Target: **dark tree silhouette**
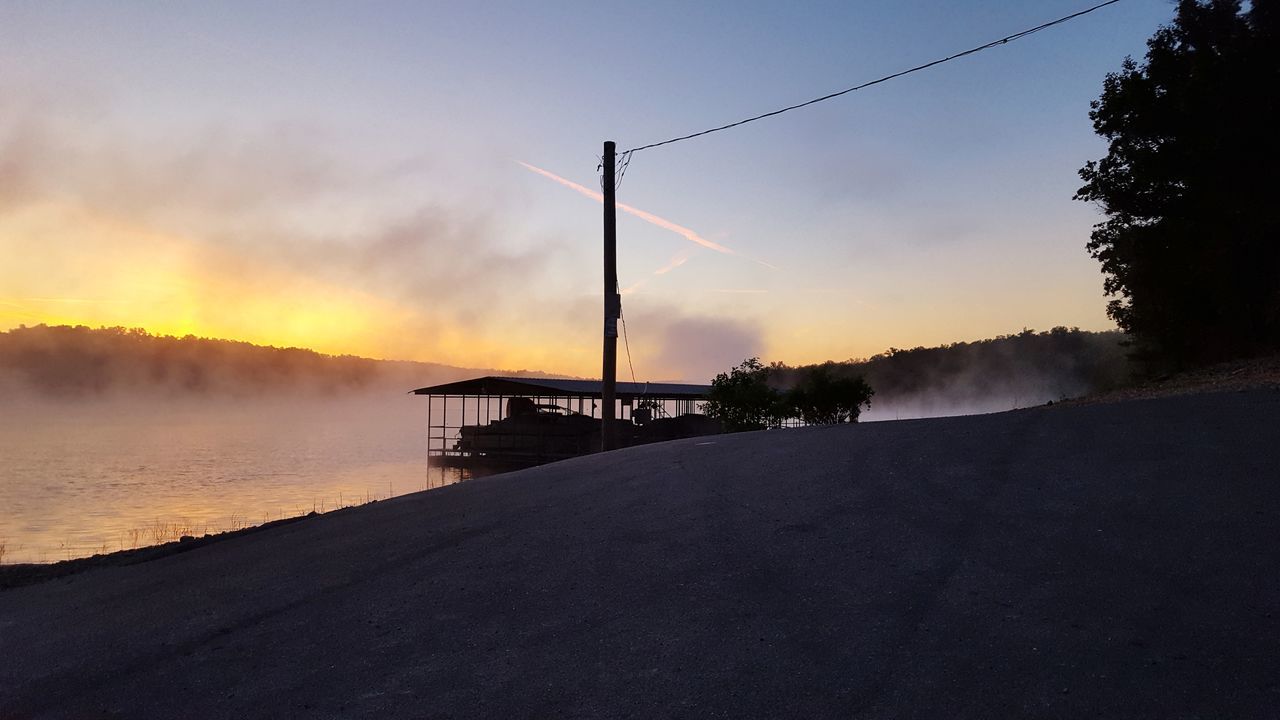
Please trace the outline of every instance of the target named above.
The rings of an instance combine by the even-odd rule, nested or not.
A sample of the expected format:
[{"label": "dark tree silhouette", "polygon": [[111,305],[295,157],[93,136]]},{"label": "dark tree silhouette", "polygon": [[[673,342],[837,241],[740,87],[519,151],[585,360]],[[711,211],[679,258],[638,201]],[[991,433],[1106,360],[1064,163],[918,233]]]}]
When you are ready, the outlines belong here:
[{"label": "dark tree silhouette", "polygon": [[707,416],[719,420],[727,432],[756,430],[779,426],[783,417],[782,394],[768,383],[770,368],[764,367],[757,358],[750,358],[728,372],[717,375],[702,407]]},{"label": "dark tree silhouette", "polygon": [[[728,372],[717,374],[702,409],[710,417],[719,421],[727,433],[780,427],[789,420],[798,420],[811,425],[856,422],[863,408],[870,406],[870,400],[874,392],[861,376],[842,372],[846,368],[832,362],[796,370],[778,362],[766,367],[756,358],[750,358]],[[787,376],[796,376],[792,388],[783,392],[777,383]]]},{"label": "dark tree silhouette", "polygon": [[1254,0],[1246,12],[1238,0],[1180,0],[1173,24],[1160,28],[1149,41],[1145,64],[1126,58],[1119,72],[1109,74],[1090,114],[1096,132],[1109,142],[1109,154],[1079,171],[1085,183],[1075,198],[1100,204],[1108,219],[1094,227],[1088,249],[1102,264],[1109,315],[1137,341],[1139,357],[1182,364],[1219,360],[1280,349],[1280,132],[1280,45],[1277,41],[1277,0]]},{"label": "dark tree silhouette", "polygon": [[821,425],[856,422],[863,408],[869,408],[874,392],[861,375],[840,375],[835,372],[835,362],[807,368],[801,372],[799,381],[786,395],[785,404],[790,413],[797,416],[806,424]]}]

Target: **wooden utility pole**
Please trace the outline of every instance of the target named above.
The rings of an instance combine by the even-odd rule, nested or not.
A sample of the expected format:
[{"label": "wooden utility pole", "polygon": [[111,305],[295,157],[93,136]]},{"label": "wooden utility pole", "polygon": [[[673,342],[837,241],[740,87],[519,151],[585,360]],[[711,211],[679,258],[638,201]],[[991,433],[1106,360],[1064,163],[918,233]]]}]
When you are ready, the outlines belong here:
[{"label": "wooden utility pole", "polygon": [[604,145],[603,164],[603,194],[604,266],[603,270],[604,304],[603,360],[602,375],[602,451],[608,451],[616,448],[615,421],[616,375],[616,349],[621,302],[617,284],[616,256],[615,145],[614,141],[605,141]]}]

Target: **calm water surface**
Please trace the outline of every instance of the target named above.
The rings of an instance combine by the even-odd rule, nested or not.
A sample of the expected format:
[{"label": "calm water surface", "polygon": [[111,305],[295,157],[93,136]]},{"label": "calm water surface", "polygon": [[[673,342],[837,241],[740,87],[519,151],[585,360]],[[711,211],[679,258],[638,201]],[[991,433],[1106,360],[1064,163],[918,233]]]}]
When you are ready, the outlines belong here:
[{"label": "calm water surface", "polygon": [[[0,562],[48,562],[226,530],[445,485],[461,480],[460,471],[426,467],[426,399],[399,393],[375,396],[294,401],[81,401],[0,404],[0,544],[4,549]],[[939,407],[877,405],[863,420],[999,411],[1017,405],[998,397],[985,406]]]},{"label": "calm water surface", "polygon": [[282,402],[247,401],[83,402],[34,403],[0,408],[0,544],[4,545],[3,563],[54,561],[175,539],[178,535],[220,531],[449,484],[460,479],[458,472],[426,467],[425,436],[426,412],[424,399],[396,394],[388,396]]}]

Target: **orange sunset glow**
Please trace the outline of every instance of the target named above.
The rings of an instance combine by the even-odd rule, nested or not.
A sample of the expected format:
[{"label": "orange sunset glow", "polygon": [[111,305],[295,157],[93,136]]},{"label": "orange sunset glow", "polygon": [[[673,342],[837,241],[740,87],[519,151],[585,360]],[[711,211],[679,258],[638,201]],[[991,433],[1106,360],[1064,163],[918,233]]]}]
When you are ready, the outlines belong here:
[{"label": "orange sunset glow", "polygon": [[1280,290],[1274,204],[1280,0],[966,0],[539,2],[0,0],[0,720],[268,718],[1079,718],[1276,718],[1280,688],[1280,483]]},{"label": "orange sunset glow", "polygon": [[[684,90],[669,111],[652,103],[688,79],[655,56],[591,101],[544,103],[542,96],[578,97],[599,71],[576,56],[544,74],[521,58],[545,56],[549,46],[515,41],[473,56],[474,41],[340,63],[325,53],[275,53],[276,36],[245,44],[175,16],[180,32],[117,45],[134,30],[101,39],[91,32],[60,50],[16,39],[0,79],[0,325],[73,324],[141,327],[153,333],[207,336],[373,357],[592,376],[600,373],[601,233],[597,157],[602,140],[618,140],[619,150],[759,104],[746,86],[731,91],[738,99]],[[638,378],[703,380],[751,355],[796,364],[872,356],[889,348],[947,343],[1058,325],[1109,329],[1097,268],[1082,248],[1097,212],[1072,200],[1076,168],[1097,150],[1084,109],[1097,90],[1088,73],[1051,77],[1051,68],[1016,64],[1007,72],[1009,87],[956,116],[944,71],[816,107],[809,113],[631,156],[618,193],[618,273],[633,364]],[[1045,125],[1023,100],[1048,83],[1059,89],[1053,125]],[[795,61],[731,52],[772,73]],[[404,68],[441,68],[407,85],[391,81]],[[64,38],[86,18],[66,16],[46,35]],[[888,46],[886,66],[911,65],[908,48]],[[632,108],[610,118],[569,108]],[[1027,152],[1052,131],[1054,153]],[[505,101],[538,90],[515,114]],[[808,78],[818,89],[843,83],[834,76]],[[786,85],[802,85],[798,72],[785,72]],[[459,90],[486,87],[482,99]],[[458,64],[448,48],[473,59]]]},{"label": "orange sunset glow", "polygon": [[[486,338],[484,332],[439,319],[432,320],[430,333],[409,331],[425,327],[420,309],[355,288],[311,277],[281,265],[255,261],[185,237],[162,233],[78,208],[48,204],[0,219],[0,237],[21,239],[44,255],[38,271],[13,263],[0,268],[0,283],[9,291],[0,301],[0,325],[45,324],[140,327],[154,334],[224,338],[283,347],[304,347],[331,354],[350,354],[378,358],[418,358],[464,366],[523,367],[532,357],[551,364],[566,360],[564,349],[550,344],[514,346]],[[87,237],[113,252],[91,257],[75,248]],[[51,288],[74,289],[76,295],[55,296],[48,293]]]}]

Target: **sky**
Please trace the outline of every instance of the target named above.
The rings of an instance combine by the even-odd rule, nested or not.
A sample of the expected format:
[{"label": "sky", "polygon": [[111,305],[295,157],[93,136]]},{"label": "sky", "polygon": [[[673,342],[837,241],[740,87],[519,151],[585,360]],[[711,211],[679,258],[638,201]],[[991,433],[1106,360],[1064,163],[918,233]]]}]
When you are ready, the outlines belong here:
[{"label": "sky", "polygon": [[[1094,4],[1088,0],[862,0],[850,2],[361,2],[0,2],[0,329],[43,323],[121,326],[365,356],[599,377],[602,327],[601,212],[597,166],[605,139],[626,150],[794,104],[985,43]],[[889,349],[965,341],[1060,325],[1109,330],[1099,268],[1084,248],[1098,208],[1072,199],[1081,165],[1106,153],[1088,118],[1089,104],[1126,55],[1143,56],[1146,39],[1174,13],[1169,0],[1126,0],[1025,39],[823,103],[716,134],[635,153],[618,190],[618,273],[626,325],[619,379],[704,381],[750,356],[793,364],[866,357]]]}]

